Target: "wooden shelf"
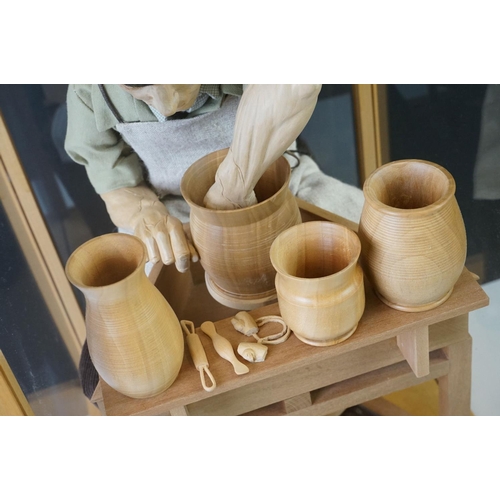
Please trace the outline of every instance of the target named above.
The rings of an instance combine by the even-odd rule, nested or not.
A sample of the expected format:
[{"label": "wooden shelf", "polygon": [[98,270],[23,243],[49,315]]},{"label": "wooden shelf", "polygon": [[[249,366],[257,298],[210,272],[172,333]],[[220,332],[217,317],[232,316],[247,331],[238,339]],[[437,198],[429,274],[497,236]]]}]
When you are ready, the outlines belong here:
[{"label": "wooden shelf", "polygon": [[[264,363],[249,364],[250,373],[236,376],[231,365],[217,355],[209,338],[197,328],[210,364],[210,369],[217,382],[217,387],[211,394],[202,389],[199,376],[187,352],[180,372],[174,384],[162,394],[145,400],[132,399],[120,394],[101,381],[102,399],[107,415],[285,415],[325,415],[434,378],[440,379],[441,414],[470,414],[470,337],[468,333],[468,313],[489,304],[489,299],[477,282],[476,277],[464,268],[450,298],[436,309],[417,313],[408,313],[391,309],[380,301],[366,282],[366,309],[356,331],[348,340],[331,347],[315,347],[303,343],[293,335],[283,344],[269,347],[268,355]],[[248,340],[233,328],[230,320],[237,311],[218,305],[206,292],[201,268],[193,267],[191,274],[181,276],[170,268],[164,268],[157,284],[178,314],[179,319],[192,320],[198,328],[203,320],[214,320],[218,332],[230,341],[235,351],[239,343]],[[332,214],[301,203],[305,220],[338,218]],[[278,303],[249,312],[255,318],[268,315],[279,315]],[[270,324],[263,327],[262,336],[273,332],[278,326]]]}]

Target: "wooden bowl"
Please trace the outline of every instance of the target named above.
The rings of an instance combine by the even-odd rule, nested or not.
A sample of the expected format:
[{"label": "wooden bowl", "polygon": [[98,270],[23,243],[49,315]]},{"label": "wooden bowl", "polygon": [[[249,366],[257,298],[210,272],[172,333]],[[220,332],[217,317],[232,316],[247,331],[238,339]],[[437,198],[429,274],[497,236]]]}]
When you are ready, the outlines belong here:
[{"label": "wooden bowl", "polygon": [[238,310],[248,310],[259,307],[276,300],[275,279],[275,271],[270,261],[269,253],[272,242],[284,230],[301,222],[300,212],[294,197],[289,189],[290,167],[285,158],[281,157],[268,168],[254,188],[259,203],[250,207],[234,210],[216,210],[205,208],[203,202],[205,195],[214,182],[217,169],[227,153],[226,149],[212,153],[197,161],[184,174],[181,184],[182,195],[190,206],[190,227],[194,243],[200,255],[200,261],[205,271],[206,284],[211,295],[221,304]]},{"label": "wooden bowl", "polygon": [[362,246],[362,265],[367,276],[381,300],[391,307],[402,311],[415,312],[429,310],[442,304],[450,295],[462,271],[466,256],[466,236],[464,223],[455,196],[455,182],[449,171],[434,163],[421,160],[402,160],[389,163],[376,170],[366,181],[363,188],[365,199],[358,232]]},{"label": "wooden bowl", "polygon": [[354,232],[339,224],[323,221],[312,221],[295,226],[280,234],[271,247],[271,260],[277,272],[276,285],[280,314],[297,337],[305,343],[317,346],[327,346],[336,344],[345,340],[353,334],[364,311],[365,299],[362,269],[358,262],[361,249],[360,241]]},{"label": "wooden bowl", "polygon": [[146,247],[139,238],[127,234],[111,233],[89,240],[75,250],[67,261],[66,272],[69,281],[82,291],[86,300],[86,334],[90,356],[97,371],[103,380],[120,393],[133,398],[147,398],[162,392],[173,384],[181,368],[184,352],[184,340],[179,322],[173,310],[163,296],[147,278],[144,269],[147,256]]}]

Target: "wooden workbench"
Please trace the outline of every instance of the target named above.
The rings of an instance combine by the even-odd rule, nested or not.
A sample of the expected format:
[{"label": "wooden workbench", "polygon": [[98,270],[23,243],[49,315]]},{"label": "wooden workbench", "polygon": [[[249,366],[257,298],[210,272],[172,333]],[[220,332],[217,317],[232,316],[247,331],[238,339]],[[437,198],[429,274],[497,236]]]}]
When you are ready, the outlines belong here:
[{"label": "wooden workbench", "polygon": [[[196,329],[204,346],[217,387],[212,393],[202,390],[199,374],[195,369],[187,351],[179,376],[169,389],[156,397],[140,400],[121,395],[101,380],[95,400],[107,415],[326,415],[432,379],[439,381],[441,415],[470,415],[472,340],[468,332],[468,313],[488,305],[489,299],[477,282],[476,277],[464,268],[451,296],[446,302],[434,310],[417,313],[405,313],[390,308],[381,302],[366,282],[366,308],[357,330],[348,340],[331,347],[315,347],[302,343],[293,335],[283,344],[270,347],[264,363],[246,363],[250,369],[248,374],[237,376],[230,364],[217,355],[208,336]],[[232,327],[230,320],[237,311],[221,306],[210,297],[205,287],[201,267],[193,266],[192,272],[181,275],[170,268],[162,268],[156,283],[180,318],[193,321],[198,328],[205,319],[214,321],[219,333],[230,341],[235,351],[239,343],[249,340]],[[303,220],[326,219],[339,221],[338,217],[301,202]],[[266,315],[279,315],[278,303],[250,311],[254,319]],[[263,336],[278,330],[279,325],[267,324],[258,333]]]}]

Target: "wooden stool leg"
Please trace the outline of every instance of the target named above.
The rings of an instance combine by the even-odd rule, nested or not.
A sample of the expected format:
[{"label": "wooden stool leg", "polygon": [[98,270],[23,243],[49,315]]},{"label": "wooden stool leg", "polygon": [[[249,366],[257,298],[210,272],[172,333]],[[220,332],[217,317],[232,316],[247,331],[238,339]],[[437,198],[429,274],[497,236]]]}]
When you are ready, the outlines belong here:
[{"label": "wooden stool leg", "polygon": [[283,401],[284,405],[285,411],[288,415],[289,414],[294,412],[308,407],[312,405],[311,395],[308,391],[307,393],[301,394]]},{"label": "wooden stool leg", "polygon": [[430,373],[429,356],[429,326],[422,326],[420,327],[416,327],[397,336],[397,345],[412,369],[416,377],[424,377]]},{"label": "wooden stool leg", "polygon": [[170,415],[173,416],[189,416],[189,412],[186,406],[179,406],[181,407],[172,408],[170,411]]},{"label": "wooden stool leg", "polygon": [[447,375],[438,379],[439,385],[439,400],[440,414],[447,416],[471,416],[471,410],[470,406],[471,398],[471,375],[472,353],[472,339],[470,335],[465,340],[449,346],[443,349],[449,361],[449,371]]}]

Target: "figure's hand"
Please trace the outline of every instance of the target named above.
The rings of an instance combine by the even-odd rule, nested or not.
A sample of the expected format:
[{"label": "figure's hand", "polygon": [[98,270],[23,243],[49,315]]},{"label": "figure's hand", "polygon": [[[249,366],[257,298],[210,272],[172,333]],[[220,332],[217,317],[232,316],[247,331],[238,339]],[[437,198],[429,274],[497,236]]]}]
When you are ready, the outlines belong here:
[{"label": "figure's hand", "polygon": [[116,226],[130,231],[144,242],[148,251],[149,260],[154,263],[160,260],[167,266],[175,262],[176,268],[181,272],[185,272],[189,269],[190,259],[195,263],[198,259],[198,255],[180,220],[170,215],[165,207],[152,190],[144,186],[139,186],[128,188],[121,188],[101,195],[111,219]]},{"label": "figure's hand", "polygon": [[218,168],[214,184],[207,193],[204,205],[210,208],[240,208],[257,203],[253,191],[261,176],[273,162],[277,160],[296,139],[305,127],[315,108],[321,85],[315,84],[276,84],[268,85],[252,84],[247,87],[242,96],[237,111],[233,139],[227,156]]},{"label": "figure's hand", "polygon": [[241,171],[234,161],[232,153],[230,149],[228,154],[219,167],[215,177],[215,181],[207,193],[204,199],[204,204],[206,208],[221,210],[227,210],[243,208],[257,204],[258,201],[253,190],[246,194],[246,190],[241,188],[243,179]]}]

